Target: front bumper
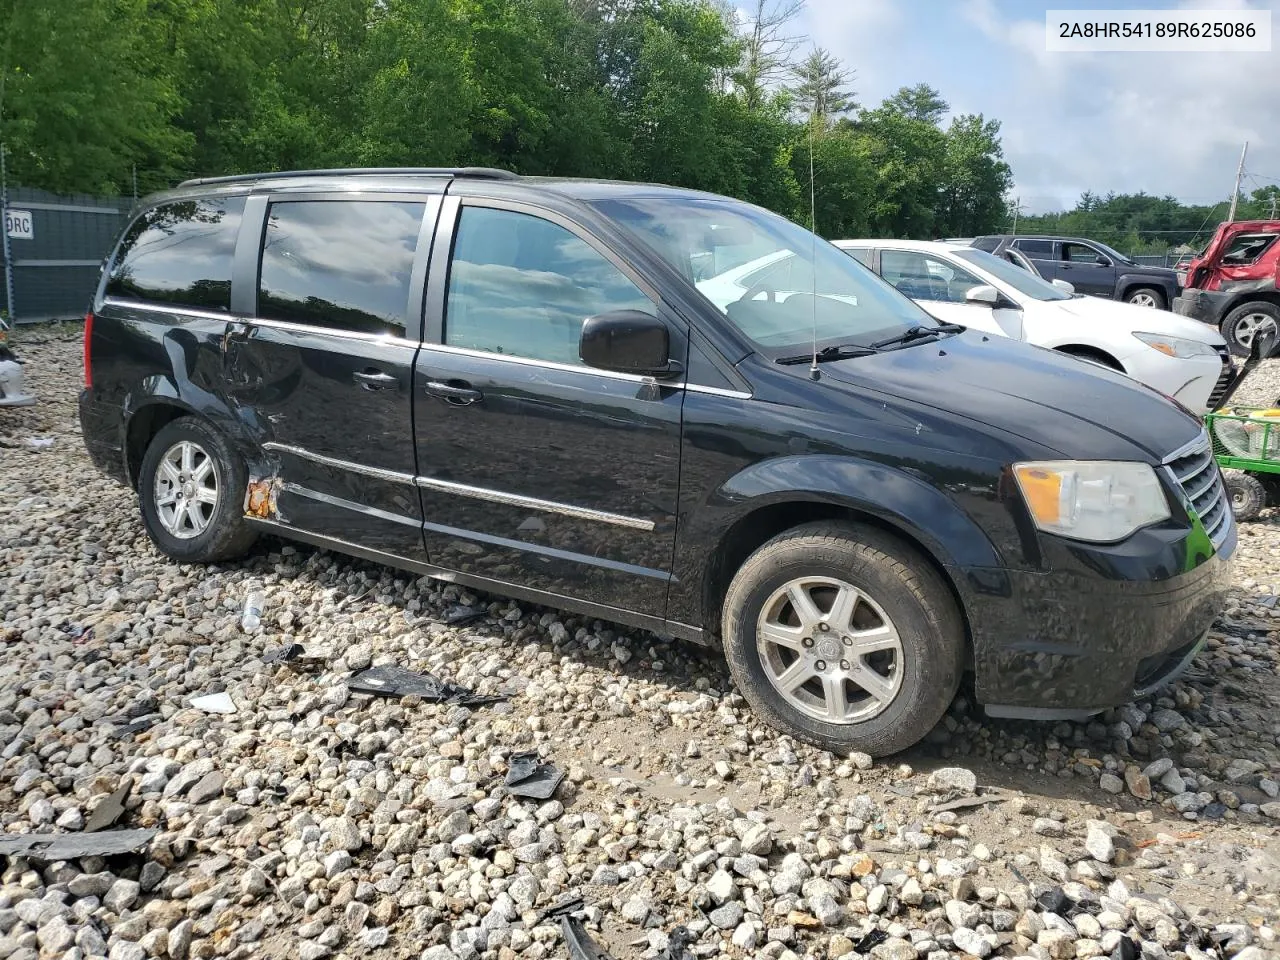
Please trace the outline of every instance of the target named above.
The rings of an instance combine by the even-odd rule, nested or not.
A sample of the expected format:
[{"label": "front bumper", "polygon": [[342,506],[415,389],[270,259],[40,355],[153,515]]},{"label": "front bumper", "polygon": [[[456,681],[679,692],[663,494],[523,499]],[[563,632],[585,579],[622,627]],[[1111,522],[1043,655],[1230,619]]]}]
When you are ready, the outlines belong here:
[{"label": "front bumper", "polygon": [[1220,548],[1207,556],[1204,534],[1149,528],[1116,545],[1089,545],[1053,538],[1045,555],[1049,572],[963,570],[966,605],[973,639],[977,697],[992,715],[1043,719],[1081,718],[1146,695],[1177,677],[1188,666],[1225,602],[1237,536],[1233,522]]},{"label": "front bumper", "polygon": [[1200,321],[1216,328],[1220,325],[1228,300],[1227,296],[1221,292],[1190,288],[1183,290],[1181,294],[1173,300],[1172,309],[1176,314]]},{"label": "front bumper", "polygon": [[1219,396],[1229,380],[1232,370],[1230,358],[1224,347],[1221,353],[1206,354],[1188,358],[1171,357],[1153,349],[1145,349],[1122,360],[1130,376],[1175,399],[1197,415],[1203,414],[1211,409],[1215,398]]}]

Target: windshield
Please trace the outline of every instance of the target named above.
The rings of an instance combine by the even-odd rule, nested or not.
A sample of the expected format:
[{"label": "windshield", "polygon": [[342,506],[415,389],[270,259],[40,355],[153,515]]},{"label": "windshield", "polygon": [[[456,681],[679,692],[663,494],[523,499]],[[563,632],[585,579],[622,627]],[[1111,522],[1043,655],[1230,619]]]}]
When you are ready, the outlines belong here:
[{"label": "windshield", "polygon": [[1027,296],[1042,301],[1071,300],[1071,295],[1055,287],[1050,283],[1030,273],[1025,269],[999,257],[975,248],[966,248],[953,251],[953,255],[978,267]]},{"label": "windshield", "polygon": [[1109,256],[1118,261],[1130,265],[1135,265],[1133,261],[1129,258],[1110,247],[1105,244],[1096,241],[1092,241],[1094,245],[1100,249]]},{"label": "windshield", "polygon": [[815,339],[820,342],[867,346],[918,325],[933,327],[936,323],[930,316],[852,258],[805,229],[777,215],[738,201],[673,198],[621,198],[596,202],[597,208],[644,242],[694,284],[705,297],[755,344],[770,351],[811,345]]}]

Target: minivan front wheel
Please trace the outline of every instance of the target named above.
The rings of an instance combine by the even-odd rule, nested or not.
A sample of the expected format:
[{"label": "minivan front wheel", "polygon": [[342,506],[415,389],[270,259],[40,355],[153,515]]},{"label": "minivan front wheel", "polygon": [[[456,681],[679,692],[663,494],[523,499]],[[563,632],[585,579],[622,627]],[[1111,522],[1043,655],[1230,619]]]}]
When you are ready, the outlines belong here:
[{"label": "minivan front wheel", "polygon": [[767,721],[795,737],[841,753],[856,749],[880,757],[912,746],[938,722],[956,693],[963,668],[963,626],[952,596],[931,566],[915,550],[878,530],[849,523],[821,522],[803,525],[773,538],[745,561],[726,594],[722,628],[727,658],[735,681],[755,710]]},{"label": "minivan front wheel", "polygon": [[245,523],[241,506],[247,481],[247,470],[224,436],[206,422],[195,417],[182,417],[164,426],[151,441],[146,450],[139,470],[138,489],[141,511],[148,534],[162,552],[178,561],[206,563],[235,558],[244,554],[256,538],[256,532]]}]

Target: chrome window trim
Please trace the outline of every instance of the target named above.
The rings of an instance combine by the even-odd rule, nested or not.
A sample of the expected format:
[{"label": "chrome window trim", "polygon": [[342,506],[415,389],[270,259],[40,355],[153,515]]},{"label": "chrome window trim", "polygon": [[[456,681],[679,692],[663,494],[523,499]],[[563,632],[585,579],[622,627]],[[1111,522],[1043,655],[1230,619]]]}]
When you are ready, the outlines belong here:
[{"label": "chrome window trim", "polygon": [[108,295],[103,300],[104,305],[108,305],[131,309],[146,310],[170,315],[194,317],[230,322],[244,319],[231,312],[218,312],[194,308],[186,308]]},{"label": "chrome window trim", "polygon": [[517,506],[651,532],[655,527],[654,521],[634,517],[453,482],[372,467],[324,455],[296,446],[269,441],[262,445],[264,450],[285,453],[326,466],[368,476],[389,482],[405,484],[511,506]]},{"label": "chrome window trim", "polygon": [[233,323],[248,324],[300,333],[324,335],[347,339],[404,346],[415,350],[418,345],[405,337],[392,334],[376,334],[274,320],[269,320],[231,312],[223,313],[197,309],[192,309],[110,296],[104,298],[104,304],[132,309],[145,310],[171,315],[203,318]]}]

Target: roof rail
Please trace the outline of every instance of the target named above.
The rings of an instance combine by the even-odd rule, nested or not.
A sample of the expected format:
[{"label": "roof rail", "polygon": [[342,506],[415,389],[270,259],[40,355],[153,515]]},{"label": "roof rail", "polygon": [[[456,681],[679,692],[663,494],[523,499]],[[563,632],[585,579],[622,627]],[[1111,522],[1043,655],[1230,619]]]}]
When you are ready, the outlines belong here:
[{"label": "roof rail", "polygon": [[180,183],[180,187],[328,175],[370,176],[375,175],[423,175],[447,177],[463,177],[500,180],[518,179],[518,174],[505,169],[484,167],[424,167],[420,168],[398,167],[378,167],[374,168],[345,168],[298,170],[189,179]]}]

